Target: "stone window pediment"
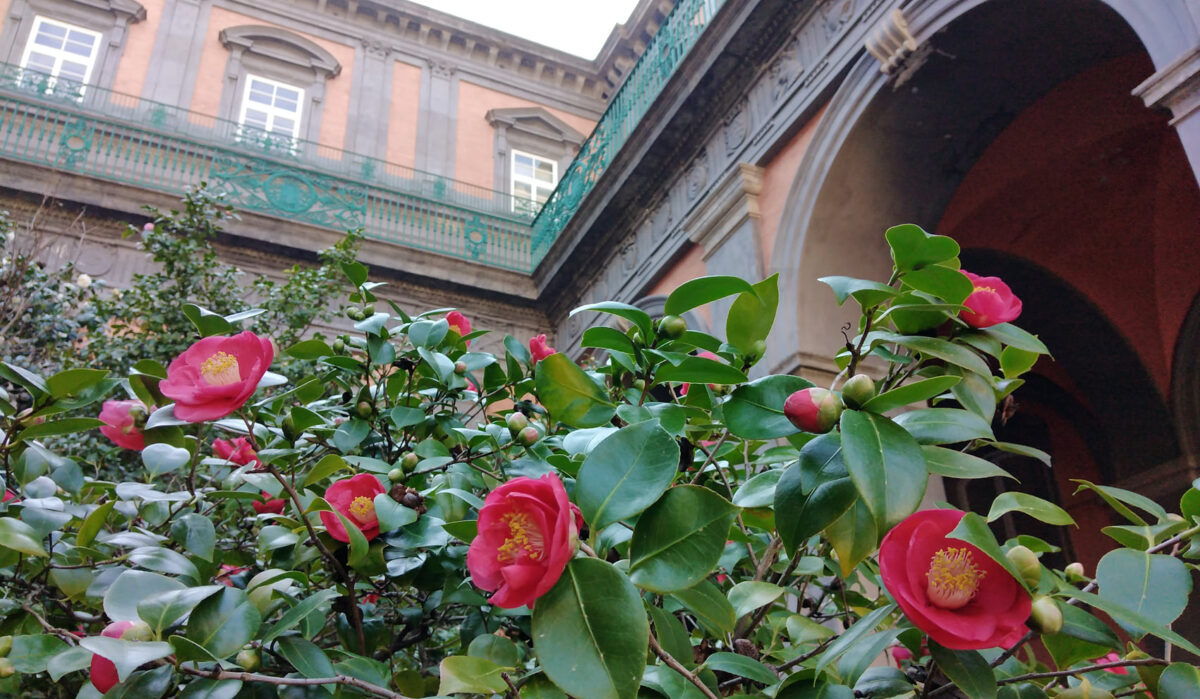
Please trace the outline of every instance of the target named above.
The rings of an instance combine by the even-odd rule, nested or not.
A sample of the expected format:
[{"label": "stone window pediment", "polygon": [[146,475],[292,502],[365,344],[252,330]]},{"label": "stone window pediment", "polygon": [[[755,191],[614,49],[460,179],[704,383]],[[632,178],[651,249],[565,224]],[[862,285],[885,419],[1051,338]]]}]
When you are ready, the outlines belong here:
[{"label": "stone window pediment", "polygon": [[533,137],[570,145],[578,149],[585,136],[542,107],[522,107],[520,108],[494,109],[487,112],[486,118],[493,127],[500,127]]},{"label": "stone window pediment", "polygon": [[273,60],[294,68],[312,70],[323,79],[335,77],[341,72],[341,65],[332,54],[314,42],[300,35],[280,28],[257,25],[241,25],[223,29],[219,34],[220,42],[228,49],[254,55]]},{"label": "stone window pediment", "polygon": [[516,194],[514,178],[514,154],[523,154],[538,161],[549,161],[555,165],[553,178],[556,183],[559,173],[565,172],[586,137],[542,106],[490,109],[484,117],[493,128],[495,134],[494,181],[493,189]]}]

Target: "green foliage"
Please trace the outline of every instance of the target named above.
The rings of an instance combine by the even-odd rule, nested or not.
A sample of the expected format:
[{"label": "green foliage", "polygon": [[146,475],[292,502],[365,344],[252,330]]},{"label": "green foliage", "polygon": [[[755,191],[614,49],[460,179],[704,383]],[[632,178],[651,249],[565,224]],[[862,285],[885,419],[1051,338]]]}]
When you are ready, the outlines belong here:
[{"label": "green foliage", "polygon": [[[1189,696],[1196,668],[1121,646],[1121,638],[1151,636],[1194,653],[1200,650],[1172,627],[1192,596],[1189,575],[1200,552],[1200,482],[1183,497],[1178,514],[1130,490],[1080,482],[1127,523],[1103,529],[1117,545],[1089,578],[1038,562],[1024,582],[1005,552],[1018,543],[1040,553],[1053,548],[1029,536],[997,542],[989,521],[1073,525],[1063,508],[1030,494],[1006,492],[946,535],[999,564],[986,575],[1012,575],[1022,594],[1045,596],[1063,611],[1063,630],[1042,639],[1049,654],[952,648],[922,641],[927,630],[905,615],[896,591],[881,587],[880,540],[922,505],[929,476],[968,479],[1006,478],[1003,467],[969,452],[982,448],[1049,459],[1037,449],[995,441],[995,409],[1046,350],[1036,338],[1009,324],[974,330],[956,318],[967,293],[954,242],[905,225],[887,232],[896,267],[887,283],[827,276],[837,302],[855,299],[862,311],[857,334],[839,349],[831,400],[844,380],[870,365],[879,395],[851,400],[834,430],[820,436],[799,432],[782,413],[787,397],[813,382],[784,374],[748,379],[776,318],[778,282],[712,277],[685,283],[667,298],[671,314],[733,296],[726,339],[676,327],[668,333],[639,308],[611,301],[582,307],[607,322],[584,333],[584,344],[608,355],[581,368],[567,349],[535,362],[523,340],[507,336],[501,356],[470,350],[438,310],[412,316],[378,302],[368,268],[352,260],[353,238],[326,255],[323,266],[246,284],[211,251],[227,208],[197,192],[179,213],[159,214],[142,242],[162,271],[140,276],[126,293],[89,298],[105,331],[89,338],[95,366],[60,368],[57,358],[0,365],[0,465],[5,483],[20,500],[0,505],[0,633],[14,637],[0,692],[22,696],[96,696],[85,682],[93,653],[113,658],[123,680],[108,696],[242,697],[495,695],[562,698],[955,696],[1004,699],[1053,696],[1082,681],[1143,698],[1161,673],[1161,696]],[[274,338],[282,350],[258,393],[227,418],[195,426],[178,421],[158,388],[172,359],[200,336],[227,335],[246,327]],[[99,402],[129,390],[153,412],[138,428],[149,445],[122,471],[83,471]],[[305,332],[327,307],[334,284],[343,285],[355,330],[331,341]],[[537,590],[530,607],[502,608],[480,559],[505,569],[505,583]],[[245,439],[259,460],[228,461],[214,454],[213,437]],[[1095,666],[1110,651],[1137,661],[1139,674],[1110,675]],[[916,654],[902,670],[875,662],[896,643]],[[100,637],[113,621],[138,622],[136,637]],[[333,488],[353,476],[365,495]]]}]

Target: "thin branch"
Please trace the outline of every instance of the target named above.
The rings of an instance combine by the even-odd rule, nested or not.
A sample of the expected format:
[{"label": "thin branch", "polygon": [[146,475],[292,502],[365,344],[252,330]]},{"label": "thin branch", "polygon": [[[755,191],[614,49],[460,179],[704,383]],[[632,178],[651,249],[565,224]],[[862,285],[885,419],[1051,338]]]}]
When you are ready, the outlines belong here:
[{"label": "thin branch", "polygon": [[662,648],[654,635],[650,633],[649,640],[649,645],[651,650],[669,667],[685,678],[695,686],[709,699],[720,699],[698,676],[689,670]]},{"label": "thin branch", "polygon": [[[216,680],[237,680],[245,682],[259,682],[278,685],[311,686],[333,684],[346,685],[385,699],[411,699],[404,695],[350,676],[342,675],[320,678],[302,678],[278,677],[248,672],[235,672],[218,669],[207,670],[181,665],[176,668],[186,674]],[[167,664],[163,660],[161,664]]]},{"label": "thin branch", "polygon": [[1165,660],[1154,658],[1143,658],[1145,659],[1124,660],[1095,664],[1082,668],[1026,674],[998,680],[996,684],[1001,685],[1031,680],[1071,676],[1099,670],[1114,668],[1136,666],[1161,666],[1170,664]]}]

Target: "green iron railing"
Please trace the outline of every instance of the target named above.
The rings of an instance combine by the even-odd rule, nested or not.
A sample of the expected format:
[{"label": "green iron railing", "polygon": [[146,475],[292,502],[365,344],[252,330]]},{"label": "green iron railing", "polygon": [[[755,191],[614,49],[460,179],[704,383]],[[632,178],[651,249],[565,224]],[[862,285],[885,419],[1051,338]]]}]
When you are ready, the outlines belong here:
[{"label": "green iron railing", "polygon": [[554,241],[577,211],[581,203],[620,150],[688,52],[726,0],[679,0],[641,56],[559,182],[557,186],[537,215],[532,225],[532,260],[535,267],[545,255]]},{"label": "green iron railing", "polygon": [[237,208],[338,230],[362,227],[366,236],[522,272],[531,272],[529,221],[509,195],[305,141],[248,133],[237,124],[87,85],[56,82],[42,74],[0,65],[0,156],[176,195],[204,181]]}]

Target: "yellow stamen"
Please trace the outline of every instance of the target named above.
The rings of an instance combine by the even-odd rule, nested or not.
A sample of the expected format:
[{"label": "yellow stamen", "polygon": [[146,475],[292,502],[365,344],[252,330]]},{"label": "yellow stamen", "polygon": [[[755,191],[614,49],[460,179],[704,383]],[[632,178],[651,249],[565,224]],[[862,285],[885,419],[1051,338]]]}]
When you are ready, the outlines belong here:
[{"label": "yellow stamen", "polygon": [[996,289],[992,287],[988,286],[978,285],[974,285],[974,291],[984,291],[989,292],[994,294],[997,293]]},{"label": "yellow stamen", "polygon": [[523,552],[528,555],[530,559],[535,561],[542,557],[544,544],[542,534],[532,523],[528,515],[518,512],[511,512],[502,516],[501,521],[509,527],[510,535],[506,538],[505,543],[498,548],[498,558],[500,562],[505,563],[516,560]]},{"label": "yellow stamen", "polygon": [[937,552],[931,560],[928,572],[927,596],[932,604],[943,609],[952,610],[962,608],[973,599],[986,572],[978,567],[973,560],[972,554],[967,548],[947,548]]},{"label": "yellow stamen", "polygon": [[376,518],[375,506],[372,499],[365,496],[357,496],[351,503],[348,509],[350,514],[361,523],[372,523]]},{"label": "yellow stamen", "polygon": [[203,362],[201,366],[201,375],[208,384],[214,386],[224,386],[239,382],[241,380],[237,358],[223,351],[219,351]]}]

